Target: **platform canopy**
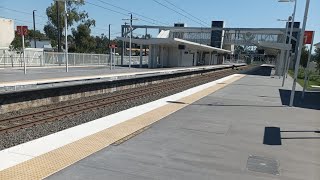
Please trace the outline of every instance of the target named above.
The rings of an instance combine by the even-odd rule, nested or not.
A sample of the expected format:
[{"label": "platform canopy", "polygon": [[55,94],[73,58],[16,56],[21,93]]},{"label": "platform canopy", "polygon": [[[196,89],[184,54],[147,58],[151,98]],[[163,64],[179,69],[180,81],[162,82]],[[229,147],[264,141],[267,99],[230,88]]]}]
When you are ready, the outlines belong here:
[{"label": "platform canopy", "polygon": [[[223,54],[231,54],[231,51],[206,45],[193,42],[177,38],[153,38],[149,39],[132,39],[132,43],[142,45],[163,45],[172,47],[173,46],[177,47],[179,45],[184,45],[188,48],[198,50],[200,51],[215,52]],[[129,42],[130,40],[129,38],[119,37],[117,39],[122,41]]]}]

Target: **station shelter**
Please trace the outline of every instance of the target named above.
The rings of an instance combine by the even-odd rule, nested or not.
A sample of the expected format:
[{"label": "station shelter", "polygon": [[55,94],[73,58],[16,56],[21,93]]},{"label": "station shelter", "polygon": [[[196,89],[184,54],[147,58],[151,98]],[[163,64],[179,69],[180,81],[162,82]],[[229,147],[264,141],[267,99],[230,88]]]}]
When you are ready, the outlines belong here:
[{"label": "station shelter", "polygon": [[[212,65],[223,64],[227,54],[231,54],[231,51],[206,45],[177,38],[171,38],[168,36],[170,32],[168,31],[161,31],[157,37],[158,38],[142,39],[132,39],[132,43],[140,45],[140,54],[142,55],[143,50],[142,47],[146,45],[149,46],[149,61],[148,68],[171,67],[187,67],[207,65]],[[130,38],[120,37],[117,39],[125,42],[129,42]]]}]

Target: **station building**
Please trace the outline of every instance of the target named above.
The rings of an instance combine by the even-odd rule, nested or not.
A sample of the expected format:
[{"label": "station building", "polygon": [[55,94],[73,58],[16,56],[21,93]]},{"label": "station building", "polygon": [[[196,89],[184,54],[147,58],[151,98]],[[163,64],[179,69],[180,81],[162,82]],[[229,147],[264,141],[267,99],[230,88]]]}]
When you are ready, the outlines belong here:
[{"label": "station building", "polygon": [[[147,39],[132,39],[132,43],[140,45],[140,51],[143,52],[142,46],[149,46],[149,68],[168,67],[183,67],[224,64],[229,62],[252,63],[256,61],[263,63],[274,64],[276,68],[276,74],[281,75],[285,68],[285,60],[290,49],[293,61],[296,55],[295,51],[298,46],[296,41],[301,30],[299,29],[300,23],[295,23],[292,43],[288,43],[289,35],[290,34],[286,28],[226,28],[224,21],[212,21],[212,26],[207,28],[201,27],[185,27],[183,23],[176,24],[173,26],[159,26],[137,25],[132,26],[132,28],[128,25],[122,25],[122,36],[117,39],[126,42],[130,42],[129,34],[133,31],[144,28],[147,32],[150,29],[155,29],[159,31],[158,37]],[[235,48],[240,46],[245,49],[251,49],[251,54],[240,54]]]},{"label": "station building", "polygon": [[10,19],[8,19],[0,18],[0,48],[4,49],[8,49],[11,43],[14,39],[15,35],[14,25],[14,21]]}]

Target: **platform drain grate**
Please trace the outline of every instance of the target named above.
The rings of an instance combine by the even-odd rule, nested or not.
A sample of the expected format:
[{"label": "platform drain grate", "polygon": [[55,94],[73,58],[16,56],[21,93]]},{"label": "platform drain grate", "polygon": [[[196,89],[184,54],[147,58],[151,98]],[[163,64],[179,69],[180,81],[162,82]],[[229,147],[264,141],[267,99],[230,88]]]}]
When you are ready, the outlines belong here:
[{"label": "platform drain grate", "polygon": [[275,175],[280,175],[279,169],[279,165],[278,161],[275,160],[271,158],[262,157],[258,156],[249,156],[247,163],[247,169],[250,171],[261,173],[263,173]]}]

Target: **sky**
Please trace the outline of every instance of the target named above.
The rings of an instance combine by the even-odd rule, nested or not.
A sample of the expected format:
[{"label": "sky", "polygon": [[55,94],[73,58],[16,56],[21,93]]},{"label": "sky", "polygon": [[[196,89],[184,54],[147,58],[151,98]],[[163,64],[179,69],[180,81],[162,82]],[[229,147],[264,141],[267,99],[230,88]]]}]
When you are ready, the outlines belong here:
[{"label": "sky", "polygon": [[[117,33],[121,31],[120,26],[125,22],[121,19],[129,18],[128,12],[136,13],[143,16],[135,16],[139,19],[133,24],[153,25],[144,21],[152,21],[158,25],[172,25],[176,22],[182,22],[186,23],[188,27],[201,26],[198,21],[206,22],[208,27],[212,20],[222,20],[226,22],[226,27],[250,28],[254,27],[261,28],[285,28],[285,22],[280,22],[276,19],[287,19],[293,12],[294,3],[279,3],[278,0],[155,0],[161,3],[165,4],[175,10],[180,10],[165,2],[168,1],[185,11],[180,11],[181,15],[160,5],[153,0],[86,0],[88,3],[80,9],[87,11],[90,17],[96,20],[96,27],[92,31],[92,35],[108,34],[108,24],[112,24],[112,28],[111,32],[113,37],[119,36]],[[32,27],[32,11],[37,10],[36,15],[37,29],[43,30],[43,27],[47,20],[45,13],[46,9],[54,0],[0,0],[0,17],[15,19],[16,25],[27,25]],[[307,30],[311,30],[316,31],[315,39],[315,43],[320,42],[320,13],[319,9],[320,5],[320,0],[311,0],[309,15],[307,26]],[[302,22],[305,8],[306,0],[298,0],[297,8],[296,21]],[[102,1],[112,4],[128,11],[121,10],[101,2]],[[197,18],[193,21],[185,16],[190,16],[184,13],[187,12]],[[122,14],[113,12],[107,9],[114,10]],[[20,10],[27,13],[15,12]],[[3,8],[9,8],[17,11],[9,10]]]}]

